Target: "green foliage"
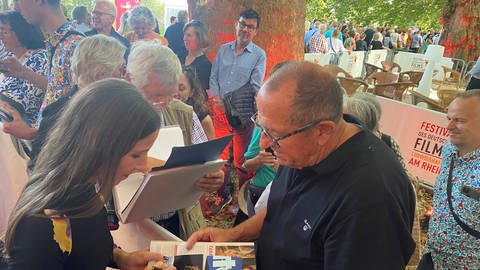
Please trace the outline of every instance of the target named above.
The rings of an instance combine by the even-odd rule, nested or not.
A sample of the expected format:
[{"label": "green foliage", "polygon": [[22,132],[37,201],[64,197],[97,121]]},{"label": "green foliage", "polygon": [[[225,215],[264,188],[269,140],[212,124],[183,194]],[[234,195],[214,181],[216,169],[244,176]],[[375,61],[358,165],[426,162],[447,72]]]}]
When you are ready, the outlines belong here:
[{"label": "green foliage", "polygon": [[355,23],[361,23],[365,25],[371,25],[375,24],[379,26],[387,25],[390,26],[396,26],[401,28],[417,26],[423,29],[436,28],[440,28],[439,20],[442,7],[447,0],[414,0],[410,1],[400,0],[378,0],[374,1],[370,0],[307,0],[307,19],[320,18],[329,19],[336,18],[340,20],[346,19]]},{"label": "green foliage", "polygon": [[87,8],[91,13],[91,11],[93,7],[93,1],[91,0],[61,0],[60,2],[64,5],[67,11],[67,15],[70,19],[71,17],[71,12],[74,7],[78,5],[82,5],[87,7]]}]

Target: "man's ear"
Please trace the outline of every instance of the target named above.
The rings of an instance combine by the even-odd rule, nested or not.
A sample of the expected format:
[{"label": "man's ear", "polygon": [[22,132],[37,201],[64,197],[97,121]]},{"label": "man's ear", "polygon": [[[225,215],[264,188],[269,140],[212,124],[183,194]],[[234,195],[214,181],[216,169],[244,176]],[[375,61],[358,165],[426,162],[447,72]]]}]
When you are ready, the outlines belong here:
[{"label": "man's ear", "polygon": [[336,123],[332,121],[322,121],[314,127],[315,136],[316,136],[320,145],[324,144],[333,136],[336,125]]}]

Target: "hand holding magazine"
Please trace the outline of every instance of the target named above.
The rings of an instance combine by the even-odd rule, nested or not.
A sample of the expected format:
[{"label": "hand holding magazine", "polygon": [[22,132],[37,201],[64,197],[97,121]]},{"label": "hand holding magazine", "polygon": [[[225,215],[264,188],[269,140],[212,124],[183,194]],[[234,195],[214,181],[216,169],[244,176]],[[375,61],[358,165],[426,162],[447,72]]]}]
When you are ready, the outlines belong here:
[{"label": "hand holding magazine", "polygon": [[[172,128],[162,128],[157,139],[149,153],[153,153],[154,158],[162,159],[166,152],[172,152],[166,163],[171,165],[157,168],[147,175],[140,173],[133,174],[116,186],[113,191],[116,211],[119,218],[123,223],[128,223],[184,208],[193,205],[200,197],[203,192],[196,187],[196,181],[206,174],[217,171],[223,166],[225,160],[218,160],[219,155],[230,141],[232,136],[228,136],[196,145],[188,146],[174,146],[173,150],[160,142],[170,142],[174,145],[181,145],[183,138],[181,131],[177,126]],[[164,149],[158,149],[159,144]]]}]

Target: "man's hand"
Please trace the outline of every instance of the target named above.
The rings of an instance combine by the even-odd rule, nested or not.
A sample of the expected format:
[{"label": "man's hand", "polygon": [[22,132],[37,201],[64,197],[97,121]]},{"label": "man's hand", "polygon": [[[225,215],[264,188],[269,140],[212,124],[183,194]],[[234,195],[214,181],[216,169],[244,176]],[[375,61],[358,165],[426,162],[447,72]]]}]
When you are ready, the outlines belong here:
[{"label": "man's hand", "polygon": [[5,122],[7,121],[2,122],[3,126],[3,132],[10,134],[18,138],[23,139],[30,140],[34,138],[36,134],[37,130],[34,128],[32,128],[25,123],[17,110],[8,104],[3,102],[0,104],[14,119],[10,122]]},{"label": "man's hand", "polygon": [[[114,248],[114,261],[116,262],[120,269],[125,270],[137,270],[152,269],[152,267],[147,267],[148,261],[153,261],[162,262],[158,265],[163,265],[163,257],[161,254],[152,252],[146,250],[142,250],[129,253],[122,250],[118,248]],[[172,269],[170,268],[165,268],[167,266],[162,266],[164,268],[158,267],[161,269]]]},{"label": "man's hand", "polygon": [[218,170],[220,171],[209,173],[205,175],[201,178],[197,180],[196,185],[200,190],[207,192],[214,192],[216,191],[223,185],[224,181],[224,173],[222,170]]},{"label": "man's hand", "polygon": [[196,242],[231,242],[235,241],[235,239],[231,230],[232,229],[225,229],[210,227],[206,228],[198,231],[191,235],[187,241],[187,245],[186,246],[187,250],[191,250]]},{"label": "man's hand", "polygon": [[17,78],[24,79],[24,76],[26,67],[25,67],[20,63],[16,57],[8,57],[1,61],[0,63],[6,66],[8,71],[4,71],[5,76],[9,76]]}]

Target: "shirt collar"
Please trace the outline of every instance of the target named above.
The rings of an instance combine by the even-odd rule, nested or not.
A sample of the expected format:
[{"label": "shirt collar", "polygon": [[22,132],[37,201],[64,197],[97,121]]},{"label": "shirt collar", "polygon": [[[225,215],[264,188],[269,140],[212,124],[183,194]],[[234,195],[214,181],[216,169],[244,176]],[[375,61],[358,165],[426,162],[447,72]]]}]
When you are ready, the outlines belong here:
[{"label": "shirt collar", "polygon": [[[248,45],[246,47],[244,51],[246,50],[247,51],[251,53],[252,51],[253,53],[254,46],[255,46],[253,42],[251,40]],[[229,43],[230,47],[234,52],[235,50],[236,40],[233,41]]]},{"label": "shirt collar", "polygon": [[50,43],[50,45],[54,47],[57,46],[62,37],[69,31],[74,30],[74,27],[72,23],[71,22],[67,22],[63,24],[52,34],[52,35],[48,37],[48,43]]},{"label": "shirt collar", "polygon": [[349,149],[355,149],[355,145],[358,138],[367,136],[368,130],[363,127],[361,122],[356,118],[351,115],[343,114],[343,119],[347,122],[358,126],[361,130],[346,141],[324,159],[318,163],[310,167],[305,169],[314,171],[317,174],[328,174],[337,171],[339,167],[341,167],[343,163],[348,162],[348,160],[342,157],[345,153],[344,148]]},{"label": "shirt collar", "polygon": [[[449,141],[448,140],[448,144],[450,144],[453,149],[453,151],[447,156],[450,158],[454,157],[459,159],[465,162],[469,162],[473,161],[480,160],[480,148],[478,148],[460,157],[458,157],[458,148]],[[445,147],[446,143],[444,146]]]}]

